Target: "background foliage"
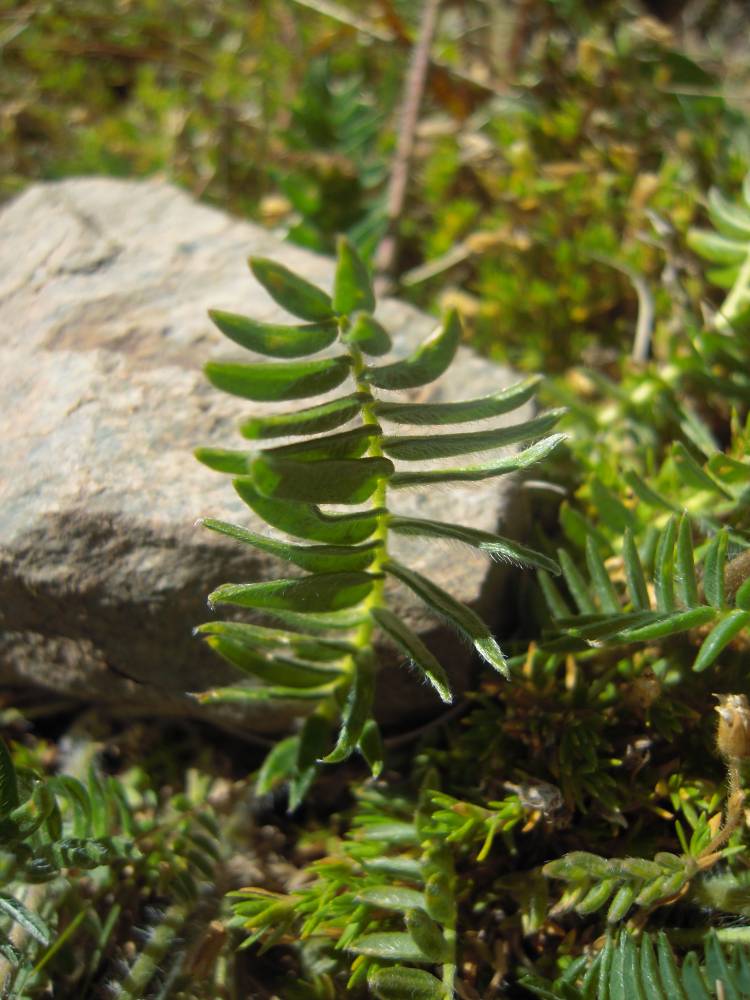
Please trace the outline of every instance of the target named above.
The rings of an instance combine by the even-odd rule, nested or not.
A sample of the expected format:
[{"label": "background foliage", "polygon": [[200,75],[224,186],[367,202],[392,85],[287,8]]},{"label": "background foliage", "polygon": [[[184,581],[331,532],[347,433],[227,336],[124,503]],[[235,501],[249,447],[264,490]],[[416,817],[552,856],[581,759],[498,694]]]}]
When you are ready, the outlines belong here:
[{"label": "background foliage", "polygon": [[[490,678],[450,719],[411,737],[388,739],[386,767],[376,783],[354,764],[328,774],[294,816],[266,768],[259,796],[253,778],[262,754],[199,729],[168,729],[138,741],[112,722],[103,730],[78,710],[7,697],[1,721],[16,770],[2,768],[2,976],[8,996],[120,997],[440,997],[454,984],[460,997],[621,995],[750,996],[744,941],[749,913],[743,782],[748,643],[750,325],[746,315],[750,229],[748,102],[745,5],[710,2],[641,4],[548,0],[501,3],[443,0],[390,279],[397,292],[429,310],[457,307],[480,351],[547,375],[545,402],[567,406],[568,454],[549,462],[535,485],[534,545],[562,564],[563,580],[518,576],[510,684]],[[111,12],[92,0],[0,4],[0,195],[8,198],[32,180],[92,172],[130,176],[163,175],[193,193],[324,252],[343,231],[369,256],[386,230],[385,193],[396,141],[400,92],[418,27],[419,5],[393,0],[163,3],[121,0]],[[723,695],[717,745],[716,691]]]}]

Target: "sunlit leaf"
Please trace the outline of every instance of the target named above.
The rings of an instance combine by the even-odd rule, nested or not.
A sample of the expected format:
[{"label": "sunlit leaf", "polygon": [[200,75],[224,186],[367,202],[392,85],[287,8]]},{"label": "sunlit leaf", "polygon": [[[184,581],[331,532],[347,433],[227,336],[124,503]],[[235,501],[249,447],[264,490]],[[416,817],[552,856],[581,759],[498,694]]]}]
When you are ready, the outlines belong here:
[{"label": "sunlit leaf", "polygon": [[250,259],[249,264],[255,277],[277,303],[294,316],[313,322],[332,319],[334,315],[333,305],[329,296],[316,286],[295,274],[283,265],[269,259],[256,257]]},{"label": "sunlit leaf", "polygon": [[334,281],[333,306],[336,312],[343,315],[349,315],[357,310],[372,312],[375,308],[375,298],[368,269],[351,243],[344,237],[339,237],[337,244],[337,263]]},{"label": "sunlit leaf", "polygon": [[362,572],[315,574],[297,578],[242,584],[228,584],[220,586],[209,595],[209,606],[225,604],[251,608],[274,608],[299,612],[325,612],[352,607],[366,598],[372,589],[375,576]]},{"label": "sunlit leaf", "polygon": [[388,459],[378,457],[307,462],[277,459],[266,453],[253,460],[251,467],[253,482],[259,492],[267,497],[315,504],[320,503],[359,504],[364,502],[374,493],[381,481],[391,475],[394,467]]},{"label": "sunlit leaf", "polygon": [[321,459],[337,459],[358,458],[366,452],[373,438],[380,435],[380,427],[370,424],[346,431],[321,436],[270,449],[265,449],[259,454],[275,459],[293,459],[300,462],[312,462]]},{"label": "sunlit leaf", "polygon": [[425,385],[435,380],[447,370],[457,350],[461,337],[461,329],[460,320],[456,311],[452,310],[447,316],[442,327],[407,358],[378,368],[367,368],[361,378],[374,386],[385,389],[406,389]]},{"label": "sunlit leaf", "polygon": [[352,317],[351,325],[344,337],[347,343],[357,348],[366,354],[373,356],[382,356],[392,349],[392,343],[389,334],[375,318],[367,313],[359,312]]},{"label": "sunlit leaf", "polygon": [[203,367],[208,380],[217,388],[228,393],[252,400],[273,402],[291,400],[321,394],[335,388],[348,376],[350,368],[350,359],[344,356],[313,361],[265,362],[250,364],[227,362],[209,362]]},{"label": "sunlit leaf", "polygon": [[202,635],[217,635],[226,636],[242,642],[251,647],[275,651],[282,650],[306,659],[325,662],[336,661],[356,651],[357,647],[346,640],[325,638],[317,635],[300,633],[257,625],[253,623],[229,621],[211,621],[195,628],[195,633]]},{"label": "sunlit leaf", "polygon": [[376,530],[379,520],[386,512],[383,508],[374,508],[370,510],[353,512],[349,514],[324,514],[316,505],[287,500],[271,499],[259,493],[249,478],[234,480],[233,484],[240,498],[269,525],[287,533],[298,537],[331,544],[352,545],[366,540]]},{"label": "sunlit leaf", "polygon": [[370,990],[377,1000],[448,1000],[450,995],[439,979],[427,971],[400,966],[376,969],[368,975],[367,983]]},{"label": "sunlit leaf", "polygon": [[481,657],[504,676],[508,677],[508,669],[504,656],[487,626],[472,610],[422,575],[390,559],[384,566],[385,570],[405,584],[436,613],[447,620],[472,643]]},{"label": "sunlit leaf", "polygon": [[216,310],[209,310],[209,316],[221,332],[230,339],[244,348],[267,356],[288,359],[302,357],[315,353],[331,345],[337,338],[337,325],[333,322],[312,324],[303,326],[292,326],[264,323],[238,314]]},{"label": "sunlit leaf", "polygon": [[373,408],[379,418],[392,422],[416,425],[442,425],[473,421],[498,416],[517,408],[533,396],[540,382],[540,377],[531,377],[498,392],[487,396],[458,402],[436,403],[408,403],[376,401]]},{"label": "sunlit leaf", "polygon": [[365,393],[355,393],[319,405],[282,414],[251,418],[240,425],[240,434],[249,439],[263,439],[284,436],[315,434],[333,429],[351,420],[360,412],[367,397]]},{"label": "sunlit leaf", "polygon": [[453,699],[448,676],[439,662],[419,637],[391,612],[384,608],[374,608],[371,613],[379,625],[396,644],[411,660],[417,669],[435,689],[443,702],[451,703]]}]

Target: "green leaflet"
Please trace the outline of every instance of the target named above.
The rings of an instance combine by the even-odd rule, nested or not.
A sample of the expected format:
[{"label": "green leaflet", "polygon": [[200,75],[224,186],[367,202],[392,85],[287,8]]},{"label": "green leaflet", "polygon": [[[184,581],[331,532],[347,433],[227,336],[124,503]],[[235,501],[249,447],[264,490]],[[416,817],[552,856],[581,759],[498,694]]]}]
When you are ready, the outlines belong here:
[{"label": "green leaflet", "polygon": [[621,631],[615,636],[618,641],[629,642],[650,641],[654,639],[681,633],[708,623],[716,617],[716,610],[706,606],[670,613],[666,615],[660,615],[657,620],[650,624],[636,626]]},{"label": "green leaflet", "polygon": [[375,491],[381,479],[391,476],[394,466],[388,459],[378,457],[307,462],[278,459],[267,453],[263,453],[252,462],[251,469],[253,482],[259,492],[267,497],[311,503],[359,504],[365,502]]},{"label": "green leaflet", "polygon": [[435,689],[443,702],[449,704],[453,702],[453,697],[448,676],[439,662],[419,637],[392,613],[384,608],[373,608],[372,615],[383,630],[410,659],[419,671]]},{"label": "green leaflet", "polygon": [[12,923],[17,923],[24,931],[42,945],[48,947],[51,941],[50,930],[44,921],[34,912],[29,909],[12,896],[2,893],[0,897],[0,910],[11,919]]},{"label": "green leaflet", "polygon": [[364,541],[376,530],[379,516],[387,512],[381,508],[347,514],[325,514],[312,504],[268,498],[259,493],[249,478],[235,479],[233,484],[239,496],[256,514],[273,527],[298,537],[331,544],[352,545]]},{"label": "green leaflet", "polygon": [[334,315],[333,305],[329,296],[316,286],[295,274],[283,265],[265,258],[250,258],[249,265],[255,277],[277,303],[290,313],[300,318],[313,322],[332,319]]},{"label": "green leaflet", "polygon": [[503,655],[486,624],[473,611],[422,575],[390,559],[384,566],[385,571],[394,576],[407,586],[436,613],[445,618],[462,634],[471,641],[478,653],[493,667],[505,676],[509,676],[507,664]]},{"label": "green leaflet", "polygon": [[341,671],[331,668],[325,668],[283,657],[268,657],[251,649],[244,643],[235,639],[222,636],[210,636],[204,641],[226,660],[243,672],[270,683],[286,687],[300,688],[315,687],[325,683],[329,683],[337,676],[341,676]]},{"label": "green leaflet", "polygon": [[746,240],[750,240],[750,212],[742,206],[729,201],[715,188],[710,188],[708,195],[708,203],[709,215],[714,225],[725,232],[728,236]]},{"label": "green leaflet", "polygon": [[719,609],[725,606],[725,582],[724,575],[726,563],[728,540],[728,535],[726,529],[722,529],[715,536],[709,546],[704,559],[703,588],[707,601],[714,607]]},{"label": "green leaflet", "polygon": [[206,376],[215,387],[225,392],[255,401],[272,402],[298,399],[323,393],[335,388],[348,376],[350,368],[350,360],[346,355],[314,361],[300,361],[247,364],[227,362],[208,362],[204,368]]},{"label": "green leaflet", "polygon": [[318,687],[298,688],[275,686],[250,686],[246,687],[234,686],[213,689],[198,693],[194,696],[201,704],[224,703],[239,703],[281,700],[317,701],[330,697],[340,684],[340,679]]},{"label": "green leaflet", "polygon": [[731,494],[709,475],[704,470],[692,456],[682,442],[677,441],[672,445],[672,456],[679,475],[686,484],[700,490],[704,489],[720,495],[727,499],[732,499]]},{"label": "green leaflet", "polygon": [[492,557],[527,566],[535,566],[556,575],[560,573],[560,568],[555,561],[510,539],[474,528],[425,519],[403,517],[391,515],[388,522],[389,528],[397,533],[455,540],[479,549]]},{"label": "green leaflet", "polygon": [[375,673],[375,664],[372,652],[366,649],[361,651],[355,658],[355,668],[346,703],[344,707],[341,727],[336,744],[331,752],[321,760],[325,763],[336,763],[347,759],[356,749],[366,723],[371,716],[374,695]]},{"label": "green leaflet", "polygon": [[368,269],[351,243],[344,237],[339,237],[337,244],[337,264],[334,281],[333,307],[338,314],[349,315],[356,310],[371,312],[375,309],[375,298]]},{"label": "green leaflet", "polygon": [[732,610],[718,623],[705,639],[699,651],[693,666],[694,672],[700,672],[708,667],[714,662],[725,647],[744,629],[750,625],[750,612],[742,610]]},{"label": "green leaflet", "polygon": [[426,964],[433,964],[433,959],[423,953],[414,941],[410,934],[402,932],[378,932],[364,935],[356,939],[354,943],[347,949],[356,954],[365,955],[386,960],[403,961]]},{"label": "green leaflet", "polygon": [[381,543],[371,542],[358,547],[325,545],[313,546],[298,545],[264,536],[230,523],[206,517],[200,522],[211,530],[221,533],[292,563],[307,571],[314,572],[328,572],[362,570],[371,564]]},{"label": "green leaflet", "polygon": [[669,519],[666,527],[660,536],[656,554],[654,585],[657,607],[660,611],[671,612],[675,610],[674,581],[674,551],[677,534],[677,521],[674,516]]},{"label": "green leaflet", "polygon": [[297,578],[245,584],[228,584],[220,586],[209,595],[208,602],[211,608],[218,604],[229,604],[244,607],[288,610],[296,612],[325,612],[352,607],[366,598],[372,588],[376,576],[361,572],[342,572],[318,574]]},{"label": "green leaflet", "polygon": [[380,356],[386,354],[392,347],[391,339],[388,333],[374,317],[364,312],[358,312],[352,317],[351,326],[344,336],[344,340],[349,344],[357,348],[366,354],[373,356]]},{"label": "green leaflet", "polygon": [[650,600],[645,576],[638,551],[633,539],[632,531],[628,528],[624,532],[623,557],[629,593],[635,610],[648,610],[650,606]]},{"label": "green leaflet", "polygon": [[260,439],[284,436],[313,434],[331,430],[347,422],[361,412],[362,406],[368,397],[365,393],[355,393],[329,402],[291,412],[269,416],[251,418],[240,425],[240,433],[247,439]]},{"label": "green leaflet", "polygon": [[315,353],[331,345],[337,338],[337,327],[334,322],[318,323],[302,326],[293,326],[263,323],[238,314],[217,310],[209,310],[209,317],[223,334],[236,343],[247,349],[267,356],[286,359],[302,357]]},{"label": "green leaflet", "polygon": [[377,969],[369,973],[367,981],[369,989],[377,1000],[448,1000],[450,995],[439,979],[427,971],[400,966],[396,966]]},{"label": "green leaflet", "polygon": [[357,903],[364,903],[377,908],[392,910],[403,913],[416,908],[425,909],[425,901],[423,893],[407,888],[396,886],[376,886],[371,888],[366,888],[357,893],[355,897]]},{"label": "green leaflet", "polygon": [[256,625],[252,623],[224,621],[212,621],[195,628],[196,634],[227,636],[253,647],[276,651],[280,649],[294,654],[304,659],[316,661],[335,661],[356,651],[357,647],[344,640],[329,639],[310,634],[298,633]]},{"label": "green leaflet", "polygon": [[367,620],[367,612],[357,607],[325,613],[298,612],[287,609],[265,609],[265,613],[270,615],[291,628],[296,628],[309,632],[326,632],[330,630],[349,630],[362,624]]},{"label": "green leaflet", "polygon": [[535,376],[524,380],[494,394],[474,399],[456,402],[438,403],[405,403],[376,401],[373,408],[378,417],[391,422],[418,425],[440,425],[467,422],[498,416],[517,408],[533,396],[541,379]]},{"label": "green leaflet", "polygon": [[390,488],[401,488],[445,482],[478,481],[520,470],[545,458],[566,438],[565,434],[554,434],[512,456],[493,462],[475,466],[461,468],[426,470],[417,472],[395,473],[390,479],[389,484]]},{"label": "green leaflet", "polygon": [[380,427],[371,424],[346,431],[323,436],[270,449],[265,449],[259,454],[277,459],[293,459],[300,462],[310,462],[322,459],[349,459],[361,457],[367,450],[372,438],[380,434]]},{"label": "green leaflet", "polygon": [[194,456],[203,464],[215,471],[232,475],[246,475],[248,471],[248,461],[251,453],[244,451],[206,447],[201,447],[194,450]]},{"label": "green leaflet", "polygon": [[675,567],[677,572],[676,583],[678,596],[682,603],[688,607],[698,606],[700,602],[697,579],[695,571],[690,521],[684,514],[680,520],[678,532]]},{"label": "green leaflet", "polygon": [[738,264],[743,262],[748,254],[748,247],[747,243],[725,237],[709,230],[696,229],[689,230],[687,237],[687,243],[689,247],[701,256],[713,262],[721,264]]},{"label": "green leaflet", "polygon": [[558,409],[520,424],[484,431],[454,434],[395,437],[384,437],[381,444],[384,453],[395,459],[413,461],[440,458],[486,450],[536,438],[550,429],[558,420],[565,410]]},{"label": "green leaflet", "polygon": [[384,748],[380,730],[375,720],[371,718],[366,721],[357,747],[367,763],[373,777],[377,778],[382,771],[384,764]]},{"label": "green leaflet", "polygon": [[367,368],[361,377],[365,381],[374,386],[385,389],[406,389],[421,386],[432,382],[446,371],[454,357],[461,338],[461,329],[460,320],[456,311],[452,309],[446,317],[443,326],[408,357],[400,361],[377,368]]}]

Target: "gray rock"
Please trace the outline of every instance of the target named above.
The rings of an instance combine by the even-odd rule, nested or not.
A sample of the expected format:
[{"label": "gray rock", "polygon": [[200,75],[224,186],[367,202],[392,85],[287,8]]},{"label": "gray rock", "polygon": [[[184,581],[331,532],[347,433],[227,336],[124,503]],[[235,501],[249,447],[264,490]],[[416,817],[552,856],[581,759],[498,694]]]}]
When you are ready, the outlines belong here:
[{"label": "gray rock", "polygon": [[[260,527],[235,495],[228,479],[199,465],[191,450],[202,443],[238,447],[235,424],[254,407],[210,388],[200,370],[207,358],[242,354],[212,328],[205,312],[211,306],[278,320],[283,316],[245,267],[248,254],[273,256],[320,285],[331,287],[333,262],[283,243],[269,232],[194,202],[188,195],[164,183],[82,179],[31,187],[0,213],[0,400],[2,404],[0,510],[0,683],[32,684],[120,709],[168,715],[202,715],[250,734],[280,729],[292,710],[201,708],[186,694],[229,681],[235,674],[191,636],[191,627],[209,617],[204,596],[217,584],[271,578],[285,573],[280,563],[194,527],[197,517],[209,515]],[[513,534],[517,529],[517,485],[509,478],[427,495],[416,492],[394,498],[393,508]],[[499,604],[497,569],[471,550],[413,541],[398,544],[398,556],[492,618]],[[459,398],[490,392],[512,381],[512,374],[462,349],[453,370],[421,394],[422,398]],[[464,684],[471,657],[408,592],[395,590],[396,611],[434,643],[458,685]],[[389,668],[380,689],[386,720],[405,722],[440,706],[406,671]],[[402,303],[387,301],[380,316],[394,334],[397,354],[406,352],[433,329],[434,321]],[[507,419],[528,418],[529,408]]]}]

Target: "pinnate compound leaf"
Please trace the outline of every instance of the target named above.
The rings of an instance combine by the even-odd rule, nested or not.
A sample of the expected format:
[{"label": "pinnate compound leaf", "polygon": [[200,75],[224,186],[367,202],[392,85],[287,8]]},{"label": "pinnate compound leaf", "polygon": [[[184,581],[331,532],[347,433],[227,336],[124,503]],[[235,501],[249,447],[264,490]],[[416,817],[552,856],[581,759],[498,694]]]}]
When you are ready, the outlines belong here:
[{"label": "pinnate compound leaf", "polygon": [[367,983],[372,995],[379,1000],[448,1000],[449,994],[441,982],[432,974],[427,971],[400,966],[379,969],[369,973]]},{"label": "pinnate compound leaf", "polygon": [[481,657],[507,678],[509,673],[505,658],[486,624],[473,611],[422,575],[390,559],[385,565],[385,570],[407,586],[436,613],[447,620],[472,643]]},{"label": "pinnate compound leaf", "polygon": [[534,395],[540,381],[540,377],[531,377],[491,395],[463,401],[440,403],[407,403],[376,401],[373,408],[378,417],[391,422],[415,425],[445,425],[479,420],[501,415],[520,406]]},{"label": "pinnate compound leaf", "polygon": [[276,459],[293,459],[300,462],[313,462],[322,459],[348,459],[361,457],[367,450],[372,438],[380,434],[380,427],[371,424],[349,430],[322,436],[270,449],[265,449],[259,454]]},{"label": "pinnate compound leaf", "polygon": [[334,319],[334,310],[330,296],[317,287],[294,273],[283,265],[265,258],[251,258],[249,262],[251,270],[256,278],[274,300],[288,312],[299,318],[314,322]]},{"label": "pinnate compound leaf", "polygon": [[465,433],[434,435],[417,435],[398,437],[383,437],[382,450],[389,456],[398,460],[417,461],[448,457],[506,446],[513,443],[535,439],[553,427],[564,411],[555,410],[523,423],[491,430]]},{"label": "pinnate compound leaf", "polygon": [[390,460],[380,457],[303,462],[273,458],[268,452],[253,460],[251,467],[253,482],[259,492],[268,498],[314,503],[360,504],[366,501],[374,492],[382,479],[392,475],[394,467]]},{"label": "pinnate compound leaf", "polygon": [[449,704],[453,701],[449,678],[439,662],[419,637],[391,612],[384,608],[374,608],[371,613],[381,628],[411,660],[417,669],[435,689],[443,702]]},{"label": "pinnate compound leaf", "polygon": [[211,607],[220,604],[228,604],[248,608],[289,610],[295,612],[328,612],[353,607],[369,596],[376,576],[361,572],[335,573],[316,574],[296,578],[254,583],[222,585],[210,594],[208,600]]},{"label": "pinnate compound leaf", "polygon": [[344,237],[339,237],[337,244],[337,264],[334,281],[333,307],[338,314],[349,315],[358,309],[372,312],[375,308],[375,298],[369,271],[352,244]]},{"label": "pinnate compound leaf", "polygon": [[462,468],[421,470],[417,472],[396,472],[391,478],[389,484],[390,488],[402,488],[439,483],[470,481],[478,481],[521,470],[547,457],[566,438],[565,434],[554,434],[514,455],[492,462],[480,465]]},{"label": "pinnate compound leaf", "polygon": [[210,318],[222,333],[234,342],[247,349],[271,357],[289,359],[311,355],[331,345],[337,338],[337,327],[334,322],[318,323],[302,326],[294,326],[271,324],[257,321],[245,316],[218,310],[209,310]]},{"label": "pinnate compound leaf", "polygon": [[350,369],[350,360],[346,355],[313,361],[265,362],[250,364],[227,362],[209,362],[203,367],[208,380],[218,389],[253,401],[272,402],[291,400],[321,394],[337,387],[348,376]]},{"label": "pinnate compound leaf", "polygon": [[377,529],[379,517],[387,512],[381,508],[347,514],[325,514],[315,505],[288,500],[271,499],[259,493],[250,478],[235,479],[233,484],[239,496],[256,514],[273,527],[301,538],[333,544],[352,545],[364,541]]},{"label": "pinnate compound leaf", "polygon": [[750,611],[738,610],[732,610],[716,625],[703,642],[693,665],[693,671],[700,672],[711,666],[726,646],[744,629],[750,625]]},{"label": "pinnate compound leaf", "polygon": [[382,356],[392,349],[392,342],[388,333],[374,317],[364,312],[358,312],[352,318],[351,325],[344,337],[346,342],[371,356]]},{"label": "pinnate compound leaf", "polygon": [[386,389],[405,389],[418,387],[432,382],[445,372],[455,356],[461,337],[461,329],[460,320],[456,311],[452,309],[446,317],[443,326],[411,355],[400,361],[376,368],[368,368],[361,376],[363,380],[376,387]]},{"label": "pinnate compound leaf", "polygon": [[275,415],[251,418],[240,425],[240,432],[246,438],[254,440],[286,436],[315,434],[335,429],[358,415],[368,397],[363,393],[356,393],[305,409]]},{"label": "pinnate compound leaf", "polygon": [[342,722],[336,744],[331,752],[321,759],[325,763],[337,763],[347,759],[358,746],[365,724],[371,716],[374,694],[375,670],[374,658],[370,650],[363,650],[355,659],[355,668],[351,685],[343,711]]},{"label": "pinnate compound leaf", "polygon": [[534,566],[556,575],[560,573],[559,565],[550,558],[510,539],[474,528],[426,519],[404,517],[391,515],[388,524],[390,529],[399,534],[413,535],[454,540],[471,546],[485,552],[493,558],[527,566]]},{"label": "pinnate compound leaf", "polygon": [[360,570],[367,568],[374,559],[379,542],[370,542],[358,547],[329,545],[307,546],[295,544],[261,535],[230,523],[210,518],[202,519],[202,524],[209,529],[233,538],[241,542],[290,562],[309,572],[326,572]]}]

